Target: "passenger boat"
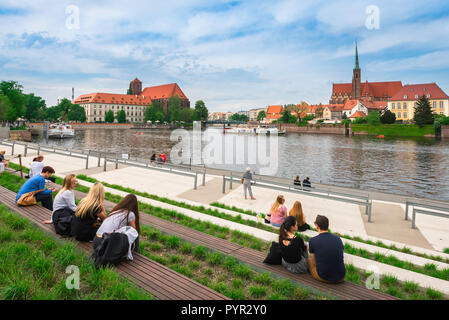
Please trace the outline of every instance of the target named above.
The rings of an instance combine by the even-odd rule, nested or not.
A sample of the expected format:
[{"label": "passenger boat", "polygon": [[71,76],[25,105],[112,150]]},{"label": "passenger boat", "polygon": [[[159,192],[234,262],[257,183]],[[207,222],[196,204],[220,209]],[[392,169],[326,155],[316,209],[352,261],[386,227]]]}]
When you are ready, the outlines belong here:
[{"label": "passenger boat", "polygon": [[70,138],[75,136],[75,132],[72,126],[64,123],[54,123],[56,124],[52,124],[49,126],[48,135],[49,138]]},{"label": "passenger boat", "polygon": [[249,128],[240,128],[224,127],[223,129],[223,133],[225,134],[229,133],[234,134],[247,134],[254,135],[263,134],[267,135],[272,134],[283,135],[285,134],[285,130],[279,130],[275,127],[263,127],[257,126],[259,127]]}]

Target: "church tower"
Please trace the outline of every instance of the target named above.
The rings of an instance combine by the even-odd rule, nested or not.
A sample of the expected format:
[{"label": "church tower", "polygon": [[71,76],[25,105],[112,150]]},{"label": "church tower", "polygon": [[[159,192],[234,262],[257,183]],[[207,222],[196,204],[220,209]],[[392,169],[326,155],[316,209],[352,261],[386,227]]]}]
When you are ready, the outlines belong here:
[{"label": "church tower", "polygon": [[353,70],[352,87],[351,95],[351,99],[359,99],[361,96],[361,71],[359,66],[358,51],[357,42],[356,44],[355,61],[355,65]]},{"label": "church tower", "polygon": [[134,79],[134,80],[130,82],[130,85],[129,90],[131,94],[136,95],[140,95],[140,94],[142,91],[142,82],[137,78]]}]

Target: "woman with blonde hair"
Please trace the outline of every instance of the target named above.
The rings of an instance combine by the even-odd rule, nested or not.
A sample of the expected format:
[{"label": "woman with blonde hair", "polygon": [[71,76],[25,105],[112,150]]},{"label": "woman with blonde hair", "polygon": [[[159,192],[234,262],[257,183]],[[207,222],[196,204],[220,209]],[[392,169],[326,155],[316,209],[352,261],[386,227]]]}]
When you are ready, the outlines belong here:
[{"label": "woman with blonde hair", "polygon": [[105,209],[103,204],[105,195],[103,184],[96,182],[91,188],[87,196],[81,200],[75,212],[75,216],[72,221],[71,228],[72,235],[79,241],[92,241],[96,234],[99,226],[106,217]]},{"label": "woman with blonde hair", "polygon": [[75,174],[68,174],[64,179],[62,187],[55,197],[53,205],[53,210],[52,215],[50,220],[43,221],[44,223],[49,224],[53,223],[60,218],[64,216],[70,215],[74,215],[76,210],[75,197],[74,190],[78,182]]},{"label": "woman with blonde hair", "polygon": [[298,231],[302,232],[303,231],[310,229],[310,226],[306,223],[305,218],[305,216],[303,212],[301,202],[296,200],[293,206],[289,212],[289,216],[294,216],[298,224]]},{"label": "woman with blonde hair", "polygon": [[287,209],[284,204],[285,200],[283,195],[279,195],[276,200],[272,206],[270,210],[270,212],[267,216],[267,220],[270,220],[272,226],[278,227],[282,226],[281,225],[284,221],[287,215]]},{"label": "woman with blonde hair", "polygon": [[8,169],[9,162],[5,159],[4,155],[5,156],[6,151],[5,150],[1,150],[3,151],[0,151],[0,163],[2,163],[6,169],[7,167]]}]

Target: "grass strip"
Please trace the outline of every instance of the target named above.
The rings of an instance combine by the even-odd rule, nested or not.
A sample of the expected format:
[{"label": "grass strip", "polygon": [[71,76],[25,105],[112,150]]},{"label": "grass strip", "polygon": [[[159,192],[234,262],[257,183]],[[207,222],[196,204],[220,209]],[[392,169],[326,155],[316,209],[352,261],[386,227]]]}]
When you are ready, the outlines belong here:
[{"label": "grass strip", "polygon": [[[6,206],[0,205],[0,271],[0,300],[29,300],[33,299],[46,300],[94,300],[119,299],[126,300],[149,299],[155,299],[128,280],[115,273],[112,268],[101,268],[97,269],[89,262],[86,255],[78,250],[73,242],[60,243],[50,236],[35,227],[27,220],[8,210]],[[68,266],[75,266],[79,269],[80,283],[80,289],[68,289],[66,285],[67,278],[71,275],[65,271]]]}]

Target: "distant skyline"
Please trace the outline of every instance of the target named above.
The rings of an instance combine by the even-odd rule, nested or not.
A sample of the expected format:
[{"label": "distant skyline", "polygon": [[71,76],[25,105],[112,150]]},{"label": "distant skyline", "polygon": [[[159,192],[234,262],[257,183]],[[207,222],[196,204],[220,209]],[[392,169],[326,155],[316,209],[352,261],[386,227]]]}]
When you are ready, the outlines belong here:
[{"label": "distant skyline", "polygon": [[145,87],[176,82],[190,99],[192,107],[197,100],[204,100],[210,112],[234,112],[280,104],[298,103],[303,100],[311,104],[328,103],[332,89],[332,83],[351,82],[356,39],[358,43],[362,81],[400,81],[404,84],[435,82],[449,95],[449,3],[445,1],[407,1],[287,0],[265,1],[196,0],[136,1],[74,1],[0,0],[0,80],[15,80],[23,85],[26,93],[32,92],[44,98],[49,106],[55,105],[58,98],[71,98],[73,86],[76,96],[93,92],[126,93],[130,81],[138,77]]}]

